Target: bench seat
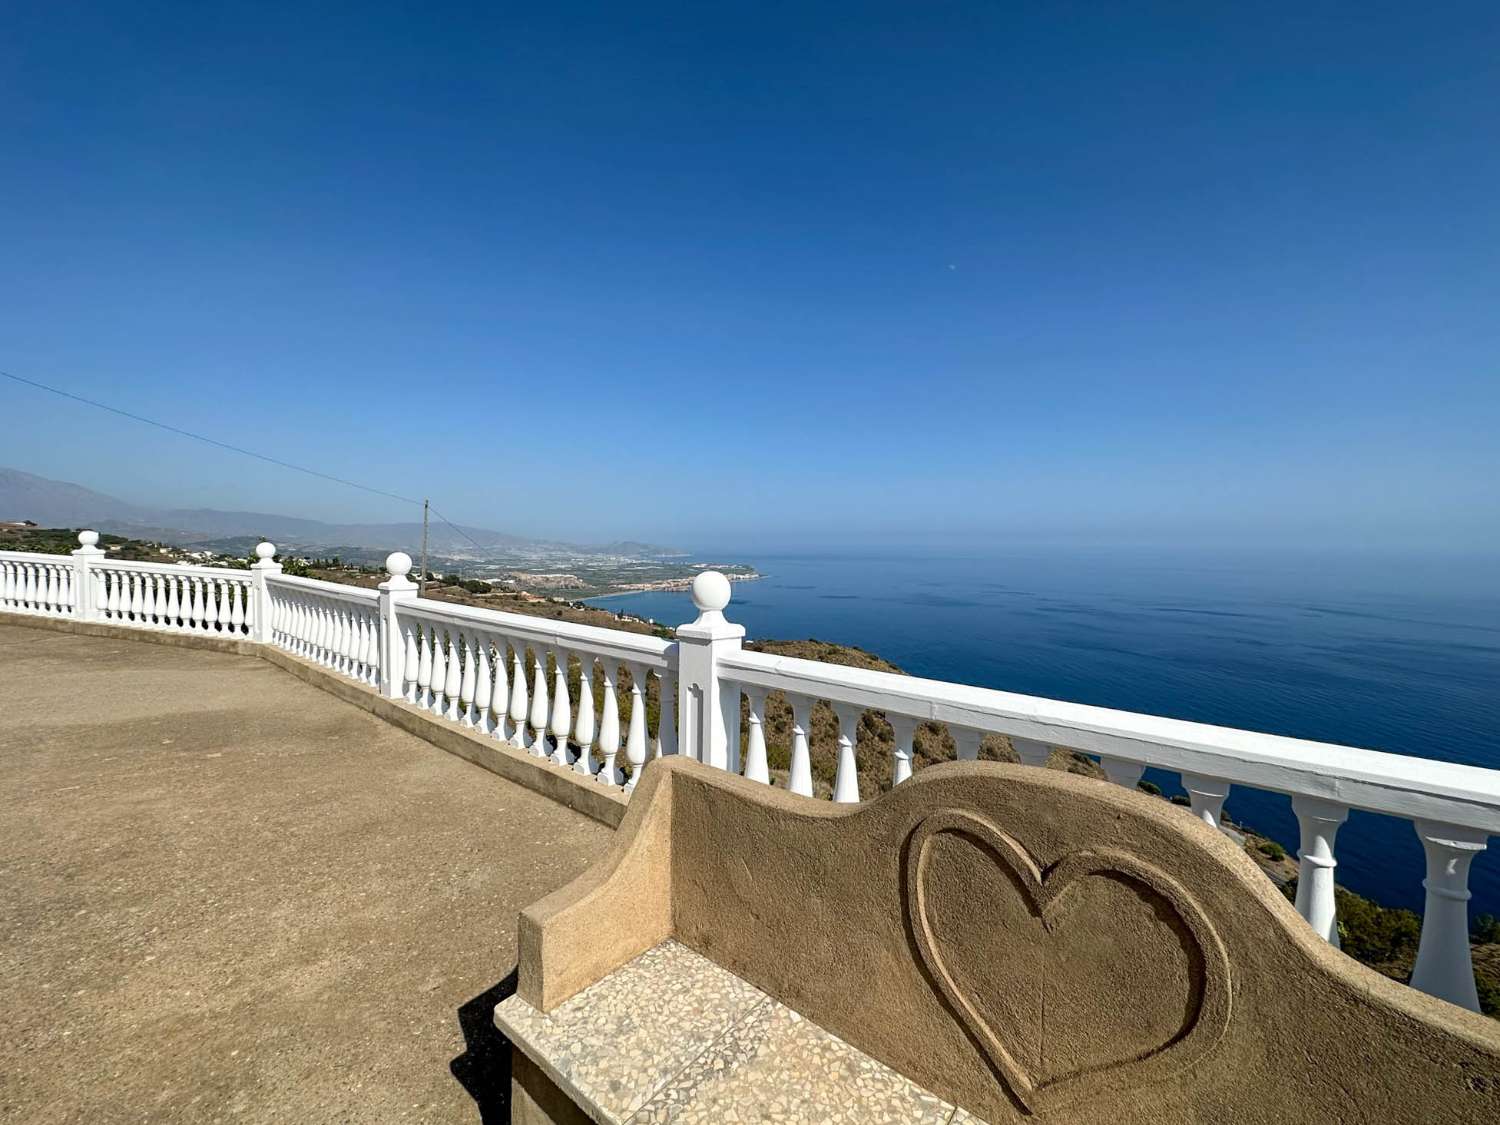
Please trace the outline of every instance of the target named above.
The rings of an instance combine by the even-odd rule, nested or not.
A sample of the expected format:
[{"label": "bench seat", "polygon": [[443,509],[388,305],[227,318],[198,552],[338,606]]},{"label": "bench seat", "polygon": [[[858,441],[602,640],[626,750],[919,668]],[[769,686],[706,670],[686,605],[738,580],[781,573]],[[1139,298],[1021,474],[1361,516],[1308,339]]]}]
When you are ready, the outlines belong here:
[{"label": "bench seat", "polygon": [[852,1125],[977,1125],[981,1123],[846,1043],[683,944],[669,939],[642,954],[544,1015],[515,995],[497,1005],[495,1024],[511,1041],[516,1051],[512,1120],[528,1125],[594,1122],[600,1125],[687,1125],[691,1123],[848,1123]]}]

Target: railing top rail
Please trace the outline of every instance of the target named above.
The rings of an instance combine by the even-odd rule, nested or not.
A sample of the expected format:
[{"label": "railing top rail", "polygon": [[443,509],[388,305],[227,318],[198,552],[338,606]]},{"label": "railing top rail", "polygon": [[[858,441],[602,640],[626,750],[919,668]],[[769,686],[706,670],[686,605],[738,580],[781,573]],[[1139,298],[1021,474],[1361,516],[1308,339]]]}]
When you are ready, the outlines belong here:
[{"label": "railing top rail", "polygon": [[45,562],[57,564],[73,565],[73,560],[70,554],[59,554],[40,552],[29,552],[0,550],[0,561],[33,562]]},{"label": "railing top rail", "polygon": [[92,565],[95,570],[114,570],[131,572],[211,578],[247,583],[251,581],[251,573],[245,569],[181,563],[171,561],[151,562],[132,560],[118,560],[105,557],[95,559]]},{"label": "railing top rail", "polygon": [[377,590],[328,581],[278,573],[267,574],[267,585],[286,587],[303,590],[317,595],[335,599],[373,604],[378,602],[379,594]]},{"label": "railing top rail", "polygon": [[916,718],[1031,739],[1048,744],[1283,793],[1316,797],[1352,807],[1414,819],[1429,819],[1500,834],[1500,771],[1030,696],[890,673],[744,651],[722,657],[723,674],[734,682],[850,704]]},{"label": "railing top rail", "polygon": [[541,644],[639,662],[655,669],[672,667],[675,643],[650,635],[437,601],[418,598],[398,603],[399,615],[476,627],[503,634],[513,639],[523,639]]}]

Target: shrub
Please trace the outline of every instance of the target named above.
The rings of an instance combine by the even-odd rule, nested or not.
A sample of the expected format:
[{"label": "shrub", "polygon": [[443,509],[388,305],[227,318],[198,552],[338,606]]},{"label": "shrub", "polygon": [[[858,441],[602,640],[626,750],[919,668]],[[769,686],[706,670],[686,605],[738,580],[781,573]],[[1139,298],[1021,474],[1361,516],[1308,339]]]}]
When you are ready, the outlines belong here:
[{"label": "shrub", "polygon": [[1278,842],[1271,840],[1265,840],[1257,846],[1261,854],[1274,861],[1280,861],[1285,859],[1287,854],[1284,847]]},{"label": "shrub", "polygon": [[1159,786],[1149,781],[1143,780],[1137,782],[1137,788],[1146,794],[1159,797],[1162,796],[1162,791]]}]

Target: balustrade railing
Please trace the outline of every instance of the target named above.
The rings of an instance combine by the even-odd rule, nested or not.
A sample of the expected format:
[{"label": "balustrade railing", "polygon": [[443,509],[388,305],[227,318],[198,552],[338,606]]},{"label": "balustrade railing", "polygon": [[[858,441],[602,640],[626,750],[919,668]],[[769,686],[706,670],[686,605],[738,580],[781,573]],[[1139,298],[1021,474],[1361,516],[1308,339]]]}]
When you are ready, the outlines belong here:
[{"label": "balustrade railing", "polygon": [[251,593],[251,577],[246,570],[121,561],[98,563],[92,568],[91,585],[97,619],[120,624],[171,631],[247,637],[253,633],[255,608]]},{"label": "balustrade railing", "polygon": [[[399,551],[387,560],[388,579],[376,590],[283,575],[267,542],[248,571],[107,560],[88,531],[71,557],[0,551],[0,610],[110,622],[129,627],[237,636],[279,647],[450,723],[629,794],[652,758],[677,752],[771,785],[765,727],[767,699],[782,696],[792,713],[785,787],[810,801],[814,797],[811,736],[813,708],[826,703],[836,716],[839,749],[832,801],[859,801],[859,732],[888,726],[892,739],[891,784],[909,780],[915,767],[914,734],[923,723],[945,726],[960,759],[976,759],[985,736],[1004,735],[1023,764],[1041,768],[1055,748],[1094,757],[1111,783],[1134,788],[1148,766],[1178,773],[1194,815],[1216,827],[1233,785],[1288,794],[1301,831],[1296,908],[1320,936],[1337,945],[1335,836],[1352,808],[1411,821],[1426,852],[1426,906],[1412,986],[1470,1008],[1479,1007],[1468,943],[1468,867],[1500,827],[1500,771],[1199,724],[744,650],[742,629],[723,618],[731,590],[723,575],[705,571],[693,583],[698,619],[676,630],[675,640],[422,599],[408,576],[412,561]],[[746,745],[740,746],[742,696]],[[649,719],[655,679],[656,719]]]},{"label": "balustrade railing", "polygon": [[17,552],[0,551],[0,608],[12,612],[57,616],[74,616],[76,568],[65,556],[39,555]]},{"label": "balustrade railing", "polygon": [[[656,637],[413,598],[397,603],[391,680],[407,703],[608,786],[633,790],[649,757],[677,753],[675,645]],[[648,714],[649,681],[654,676],[659,684],[657,718],[652,731]]]}]

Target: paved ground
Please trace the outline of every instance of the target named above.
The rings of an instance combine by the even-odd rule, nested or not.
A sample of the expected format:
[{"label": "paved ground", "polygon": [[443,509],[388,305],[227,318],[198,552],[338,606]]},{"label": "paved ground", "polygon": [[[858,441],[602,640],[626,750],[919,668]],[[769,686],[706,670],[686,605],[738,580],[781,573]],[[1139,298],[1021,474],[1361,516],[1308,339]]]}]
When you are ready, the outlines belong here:
[{"label": "paved ground", "polygon": [[609,830],[407,735],[258,659],[0,626],[0,1122],[504,1122],[508,1073],[488,1015],[514,963],[516,912],[581,872],[609,841]]}]

